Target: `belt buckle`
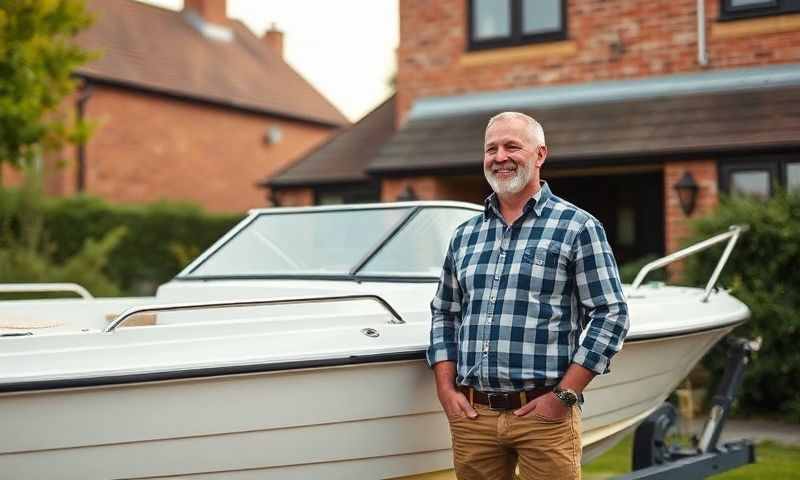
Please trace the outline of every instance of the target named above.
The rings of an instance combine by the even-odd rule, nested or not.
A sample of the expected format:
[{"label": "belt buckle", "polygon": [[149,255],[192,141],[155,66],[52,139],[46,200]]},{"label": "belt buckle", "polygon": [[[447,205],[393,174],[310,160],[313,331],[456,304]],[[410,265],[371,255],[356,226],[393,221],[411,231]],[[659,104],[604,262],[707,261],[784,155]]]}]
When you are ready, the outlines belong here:
[{"label": "belt buckle", "polygon": [[508,405],[508,401],[509,397],[507,393],[488,393],[489,408],[492,410],[505,410],[509,409]]}]

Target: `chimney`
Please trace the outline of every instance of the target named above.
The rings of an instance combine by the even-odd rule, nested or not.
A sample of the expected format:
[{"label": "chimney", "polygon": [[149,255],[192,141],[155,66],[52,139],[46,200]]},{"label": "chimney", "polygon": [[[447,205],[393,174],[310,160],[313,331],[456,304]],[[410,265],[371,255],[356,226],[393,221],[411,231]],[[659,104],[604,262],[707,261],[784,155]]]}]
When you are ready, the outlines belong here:
[{"label": "chimney", "polygon": [[267,45],[271,48],[282,58],[283,56],[283,32],[278,29],[275,23],[272,23],[269,29],[264,34],[262,38]]},{"label": "chimney", "polygon": [[204,21],[211,24],[222,25],[226,24],[228,20],[226,10],[226,0],[184,0],[184,11],[192,10],[198,14]]}]

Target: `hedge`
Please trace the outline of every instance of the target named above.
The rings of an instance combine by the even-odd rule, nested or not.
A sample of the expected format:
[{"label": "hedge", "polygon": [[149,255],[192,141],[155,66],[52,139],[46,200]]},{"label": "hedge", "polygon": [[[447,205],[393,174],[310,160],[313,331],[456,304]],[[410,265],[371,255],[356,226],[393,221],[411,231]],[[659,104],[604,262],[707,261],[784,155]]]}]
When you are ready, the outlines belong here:
[{"label": "hedge", "polygon": [[[731,224],[748,224],[750,229],[741,236],[720,278],[719,284],[730,289],[733,295],[749,306],[753,315],[748,323],[734,330],[734,335],[752,338],[763,337],[763,344],[761,350],[747,368],[743,387],[739,396],[739,408],[750,413],[778,414],[791,421],[800,422],[800,391],[797,384],[800,379],[800,193],[777,192],[771,199],[763,201],[752,198],[723,198],[719,208],[713,215],[700,219],[693,224],[694,236],[687,244],[726,230]],[[690,258],[686,265],[685,278],[689,283],[704,284],[719,257],[722,246]],[[706,366],[712,370],[712,378],[720,378],[725,358],[724,346],[718,345],[713,353],[706,356]]]},{"label": "hedge", "polygon": [[[66,262],[84,249],[87,239],[101,240],[118,227],[124,227],[125,232],[111,252],[103,271],[120,288],[123,294],[136,295],[152,294],[158,285],[171,279],[188,263],[244,217],[240,214],[209,214],[193,204],[162,202],[144,205],[113,205],[95,197],[76,196],[68,198],[44,198],[39,204],[43,218],[43,235],[48,246],[48,255],[55,263]],[[22,195],[18,190],[0,190],[0,219],[14,215],[15,197]]]}]

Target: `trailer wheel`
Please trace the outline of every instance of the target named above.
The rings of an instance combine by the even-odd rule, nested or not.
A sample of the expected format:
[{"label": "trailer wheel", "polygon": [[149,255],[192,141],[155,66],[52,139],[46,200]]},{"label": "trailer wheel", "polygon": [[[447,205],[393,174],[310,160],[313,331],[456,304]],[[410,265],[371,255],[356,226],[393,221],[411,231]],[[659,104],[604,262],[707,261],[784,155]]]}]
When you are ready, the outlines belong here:
[{"label": "trailer wheel", "polygon": [[667,441],[667,436],[676,427],[678,414],[676,408],[671,404],[665,402],[641,423],[635,430],[632,457],[632,467],[634,471],[656,465],[661,465],[671,460],[671,448]]}]

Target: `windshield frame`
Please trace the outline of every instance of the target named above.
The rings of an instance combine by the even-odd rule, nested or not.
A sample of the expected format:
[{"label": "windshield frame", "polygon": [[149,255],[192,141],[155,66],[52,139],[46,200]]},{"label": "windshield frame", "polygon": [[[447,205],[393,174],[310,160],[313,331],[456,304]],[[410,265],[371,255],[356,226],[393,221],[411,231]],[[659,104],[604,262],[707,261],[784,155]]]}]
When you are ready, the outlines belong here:
[{"label": "windshield frame", "polygon": [[[358,273],[405,227],[423,210],[429,208],[450,208],[462,210],[473,210],[478,214],[484,210],[479,205],[462,202],[433,201],[424,202],[400,202],[384,204],[344,205],[317,207],[278,208],[252,210],[249,215],[188,265],[172,279],[178,281],[262,280],[339,280],[360,282],[367,281],[407,283],[428,283],[439,281],[439,276],[401,276],[363,275]],[[408,213],[398,220],[355,264],[347,274],[253,274],[231,275],[191,275],[195,271],[217,252],[228,244],[261,216],[271,215],[308,214],[329,211],[348,211],[389,210],[391,209],[409,209]]]}]

